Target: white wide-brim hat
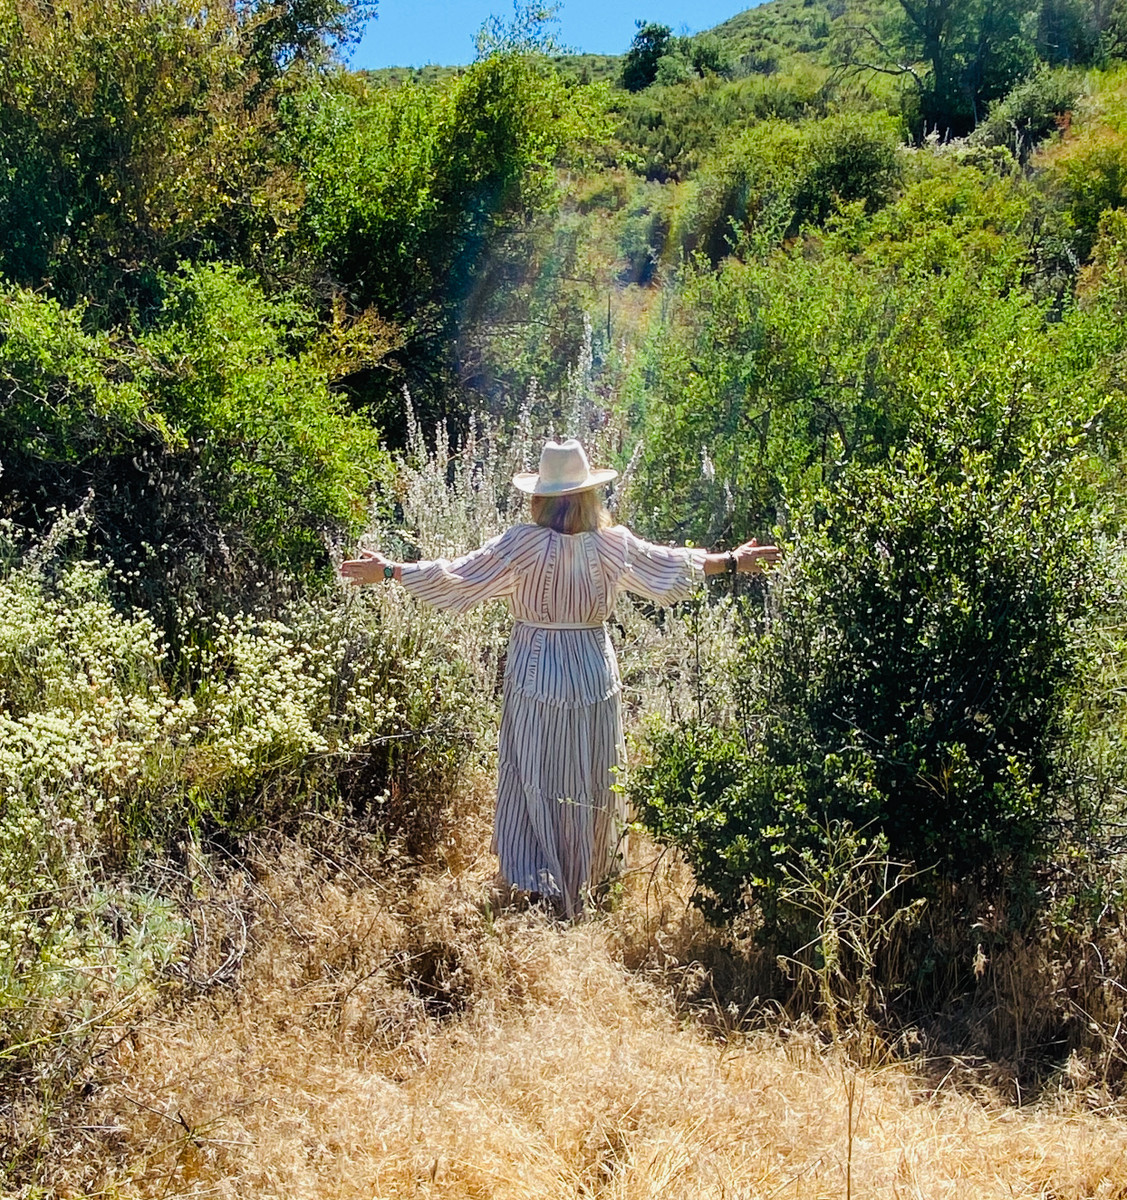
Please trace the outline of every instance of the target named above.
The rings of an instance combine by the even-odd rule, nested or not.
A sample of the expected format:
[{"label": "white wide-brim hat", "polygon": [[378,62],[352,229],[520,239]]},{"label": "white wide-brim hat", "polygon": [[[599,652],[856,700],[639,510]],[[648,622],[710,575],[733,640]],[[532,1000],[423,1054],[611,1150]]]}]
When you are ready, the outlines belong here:
[{"label": "white wide-brim hat", "polygon": [[618,471],[611,469],[591,470],[585,452],[577,440],[569,439],[561,443],[547,441],[542,451],[538,473],[524,472],[514,476],[513,483],[516,488],[531,495],[557,496],[581,492],[604,485],[617,477]]}]

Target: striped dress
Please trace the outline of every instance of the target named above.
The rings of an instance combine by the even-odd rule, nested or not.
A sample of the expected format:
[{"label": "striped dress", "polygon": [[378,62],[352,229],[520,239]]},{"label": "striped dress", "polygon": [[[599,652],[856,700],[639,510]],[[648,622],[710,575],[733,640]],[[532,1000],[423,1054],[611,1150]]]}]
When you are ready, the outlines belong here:
[{"label": "striped dress", "polygon": [[623,526],[570,535],[531,524],[515,526],[464,557],[403,565],[402,582],[417,598],[458,613],[486,600],[506,599],[514,618],[505,671],[493,848],[505,879],[516,888],[555,897],[566,917],[578,916],[589,888],[611,874],[620,857],[626,803],[614,783],[625,762],[618,665],[605,623],[623,589],[665,605],[688,597],[703,568],[703,551],[659,546],[639,539]]}]

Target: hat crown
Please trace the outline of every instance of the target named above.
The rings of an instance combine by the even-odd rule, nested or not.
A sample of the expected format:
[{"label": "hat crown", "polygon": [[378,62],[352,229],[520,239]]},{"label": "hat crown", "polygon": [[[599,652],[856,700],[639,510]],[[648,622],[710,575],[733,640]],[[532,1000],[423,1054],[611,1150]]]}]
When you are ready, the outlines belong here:
[{"label": "hat crown", "polygon": [[523,472],[513,477],[513,483],[520,490],[532,495],[547,496],[563,496],[601,486],[616,478],[617,471],[610,469],[591,470],[585,451],[576,439],[570,438],[562,442],[549,441],[543,446],[538,473]]},{"label": "hat crown", "polygon": [[544,445],[541,455],[538,474],[543,485],[550,489],[566,488],[586,481],[590,474],[588,459],[580,443],[575,439],[568,439],[561,443],[549,441]]}]

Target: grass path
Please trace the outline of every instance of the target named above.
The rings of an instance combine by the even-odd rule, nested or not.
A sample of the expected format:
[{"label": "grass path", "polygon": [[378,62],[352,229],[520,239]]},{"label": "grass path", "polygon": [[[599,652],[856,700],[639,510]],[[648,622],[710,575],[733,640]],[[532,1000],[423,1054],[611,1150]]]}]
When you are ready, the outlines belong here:
[{"label": "grass path", "polygon": [[[211,914],[251,912],[250,938],[237,987],[215,987],[192,1002],[154,1016],[103,1065],[101,1085],[68,1154],[54,1165],[57,1196],[269,1198],[343,1200],[418,1196],[512,1200],[595,1197],[617,1200],[767,1200],[771,1198],[901,1200],[1127,1197],[1127,1121],[1047,1104],[1019,1109],[944,1087],[935,1092],[904,1064],[866,1070],[810,1032],[783,1029],[720,1036],[686,1014],[673,992],[700,975],[687,948],[700,931],[681,904],[639,885],[614,911],[576,927],[558,927],[539,913],[490,913],[483,862],[414,883],[337,871],[291,850],[257,875],[229,879]],[[664,970],[639,969],[663,945]],[[229,943],[217,936],[213,952],[218,960]],[[483,845],[479,826],[465,835]]]}]

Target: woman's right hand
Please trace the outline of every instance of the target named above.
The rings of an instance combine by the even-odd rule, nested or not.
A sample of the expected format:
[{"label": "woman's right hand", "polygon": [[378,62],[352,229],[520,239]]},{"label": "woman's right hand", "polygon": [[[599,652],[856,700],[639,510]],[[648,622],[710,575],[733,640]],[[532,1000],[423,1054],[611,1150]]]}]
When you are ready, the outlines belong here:
[{"label": "woman's right hand", "polygon": [[377,552],[361,548],[357,559],[343,561],[340,567],[340,573],[342,577],[355,585],[369,584],[381,581],[386,578],[385,567],[392,567],[394,578],[399,579],[399,566]]}]

